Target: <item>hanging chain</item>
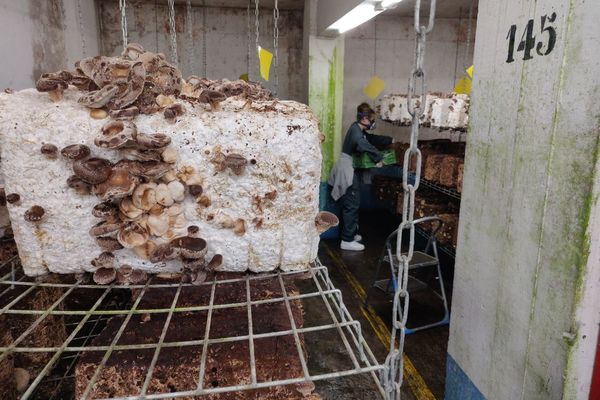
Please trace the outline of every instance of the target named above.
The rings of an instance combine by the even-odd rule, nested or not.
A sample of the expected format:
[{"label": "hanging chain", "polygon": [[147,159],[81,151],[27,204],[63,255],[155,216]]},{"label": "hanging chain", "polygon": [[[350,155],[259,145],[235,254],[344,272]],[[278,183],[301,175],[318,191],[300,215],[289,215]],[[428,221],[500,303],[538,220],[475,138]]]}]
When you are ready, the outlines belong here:
[{"label": "hanging chain", "polygon": [[248,0],[247,7],[247,51],[246,60],[247,66],[246,71],[248,76],[248,80],[251,81],[250,63],[251,51],[251,22],[250,13],[251,1],[253,0]]},{"label": "hanging chain", "polygon": [[374,19],[374,53],[373,68],[374,72],[373,74],[374,76],[377,75],[377,19]]},{"label": "hanging chain", "polygon": [[192,26],[193,21],[192,20],[192,13],[191,0],[186,0],[186,20],[188,35],[188,42],[189,40],[188,49],[188,60],[190,67],[191,74],[195,76],[195,61],[194,46]]},{"label": "hanging chain", "polygon": [[279,19],[279,15],[278,0],[274,0],[274,9],[273,13],[274,17],[273,43],[274,47],[274,63],[275,69],[274,73],[275,77],[275,92],[274,94],[276,98],[278,96],[279,82],[279,76],[278,72],[279,66],[279,56],[278,52],[279,42],[279,29],[278,25]]},{"label": "hanging chain", "polygon": [[202,2],[202,8],[203,12],[202,17],[203,42],[202,52],[203,66],[203,77],[207,78],[207,32],[208,32],[206,24],[207,24],[207,8],[204,0]]},{"label": "hanging chain", "polygon": [[169,14],[170,41],[171,58],[173,63],[178,66],[177,42],[176,33],[175,21],[175,17],[174,0],[168,0]]},{"label": "hanging chain", "polygon": [[127,3],[126,5],[126,0],[119,0],[119,6],[121,14],[121,26],[123,45],[124,49],[127,46],[128,42],[128,35],[127,24],[126,9]]},{"label": "hanging chain", "polygon": [[[425,110],[425,83],[424,60],[426,36],[433,28],[434,24],[436,0],[431,0],[428,26],[422,26],[420,20],[420,12],[421,0],[416,0],[414,23],[417,34],[415,50],[415,63],[409,80],[407,104],[409,112],[412,118],[410,144],[404,155],[402,184],[404,189],[402,220],[397,232],[396,257],[399,261],[397,276],[398,288],[394,295],[393,306],[393,317],[390,350],[385,362],[385,368],[382,373],[381,380],[388,399],[399,400],[401,395],[400,389],[403,382],[403,352],[409,306],[408,278],[409,264],[413,256],[415,231],[414,212],[415,193],[419,186],[421,173],[421,153],[417,146],[419,135],[420,118]],[[406,254],[402,253],[401,248],[405,229],[409,231],[409,246]],[[411,162],[416,157],[416,170],[414,174],[414,183],[409,183],[408,179]],[[417,79],[421,84],[421,95],[417,96]]]},{"label": "hanging chain", "polygon": [[81,6],[81,0],[77,0],[77,4],[78,18],[80,33],[81,36],[82,54],[84,58],[87,57],[86,43],[83,22],[83,18]]},{"label": "hanging chain", "polygon": [[256,48],[258,51],[259,43],[259,0],[255,0],[255,40]]},{"label": "hanging chain", "polygon": [[468,62],[466,61],[469,59],[471,43],[472,25],[472,21],[474,4],[474,0],[471,0],[469,11],[467,36],[466,51],[465,57],[463,63],[464,63],[464,67],[465,69],[469,67],[470,66]]}]

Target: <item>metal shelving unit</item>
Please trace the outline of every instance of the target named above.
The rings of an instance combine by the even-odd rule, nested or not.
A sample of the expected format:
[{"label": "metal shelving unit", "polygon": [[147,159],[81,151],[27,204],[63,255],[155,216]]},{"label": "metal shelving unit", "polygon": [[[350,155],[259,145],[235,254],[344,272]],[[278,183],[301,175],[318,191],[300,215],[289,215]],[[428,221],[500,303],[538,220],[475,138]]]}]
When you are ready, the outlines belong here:
[{"label": "metal shelving unit", "polygon": [[[29,322],[26,330],[9,344],[0,348],[0,363],[11,354],[20,353],[30,354],[41,353],[51,355],[39,373],[31,378],[20,399],[40,398],[36,391],[41,385],[55,385],[53,399],[75,398],[71,391],[70,396],[57,395],[62,383],[74,388],[76,364],[86,352],[98,352],[103,355],[81,399],[88,399],[111,353],[127,350],[153,352],[153,357],[138,392],[109,399],[159,399],[195,396],[308,383],[360,374],[369,374],[378,392],[385,398],[378,374],[386,368],[378,363],[362,334],[360,323],[352,318],[344,304],[340,290],[336,289],[329,277],[327,268],[318,261],[307,270],[256,274],[240,274],[236,277],[219,273],[195,289],[210,292],[209,303],[180,307],[177,300],[183,289],[192,285],[184,283],[166,283],[152,276],[143,284],[124,286],[113,284],[105,286],[88,283],[84,276],[71,283],[60,283],[28,277],[23,273],[18,256],[0,265],[0,316],[23,318]],[[148,387],[161,351],[170,348],[193,348],[202,348],[202,356],[196,381],[190,390],[167,392],[149,392]],[[247,343],[250,375],[235,384],[215,387],[204,384],[207,373],[207,346],[224,343]],[[292,378],[266,381],[257,378],[257,371],[263,370],[254,352],[257,341],[285,336],[294,342],[297,351],[293,355],[302,367],[300,375]],[[337,347],[344,349],[350,367],[329,371],[312,371],[305,352],[305,345],[302,338],[311,333],[336,337]],[[183,312],[204,312],[207,316],[204,336],[196,340],[171,342],[166,335],[172,317]],[[122,344],[119,340],[129,320],[139,314],[165,317],[163,330],[150,340],[146,337],[143,344]],[[48,347],[31,347],[24,345],[24,340],[49,316],[63,316],[68,337],[63,343]],[[247,310],[248,319],[239,323],[248,325],[246,331],[226,337],[211,337],[211,316],[236,308]],[[253,315],[259,305],[279,305],[287,311],[287,325],[280,330],[253,332]],[[297,326],[290,304],[310,299],[321,302],[329,321],[309,326]],[[59,294],[49,307],[41,309],[31,309],[20,304],[22,300],[45,288],[56,289]],[[141,301],[148,292],[157,288],[168,290],[170,307],[145,309]],[[246,286],[246,298],[239,302],[222,304],[215,300],[232,284]],[[93,343],[108,323],[116,315],[123,319],[111,344],[106,345]],[[262,281],[268,281],[280,289],[270,298],[253,298],[250,288]],[[66,299],[70,296],[80,297],[84,291],[96,291],[97,299],[86,306],[72,307]],[[128,303],[113,301],[125,292],[136,293]],[[289,290],[288,281],[303,282],[302,289],[296,292]],[[305,307],[305,315],[311,312]]]},{"label": "metal shelving unit", "polygon": [[[420,184],[426,187],[449,196],[457,200],[461,200],[461,194],[454,189],[439,185],[435,183],[422,178],[421,177]],[[415,176],[414,173],[410,173],[409,177],[413,180]]]}]

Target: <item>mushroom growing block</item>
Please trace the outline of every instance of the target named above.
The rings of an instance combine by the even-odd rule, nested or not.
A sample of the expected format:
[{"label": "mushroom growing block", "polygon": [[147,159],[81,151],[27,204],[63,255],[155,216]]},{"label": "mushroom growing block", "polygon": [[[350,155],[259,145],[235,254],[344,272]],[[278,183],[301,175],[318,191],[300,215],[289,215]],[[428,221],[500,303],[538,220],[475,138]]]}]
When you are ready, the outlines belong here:
[{"label": "mushroom growing block", "polygon": [[[122,121],[116,119],[118,112],[111,112],[111,118],[93,119],[85,101],[77,101],[88,94],[69,85],[61,100],[52,101],[47,94],[31,89],[0,95],[0,116],[1,166],[5,180],[6,193],[19,193],[20,201],[7,204],[20,256],[27,275],[40,275],[47,272],[74,273],[97,270],[92,263],[102,252],[109,251],[115,255],[115,268],[125,265],[146,272],[180,272],[184,267],[181,258],[162,256],[166,246],[187,235],[189,226],[199,227],[194,235],[206,241],[206,264],[217,254],[223,257],[211,266],[221,271],[254,271],[289,270],[306,268],[316,258],[319,236],[315,223],[318,207],[321,153],[317,120],[308,107],[295,102],[256,98],[250,102],[243,95],[227,97],[212,105],[173,95],[184,110],[170,121],[142,94],[136,105],[146,104],[146,108]],[[34,205],[44,209],[43,217],[33,222],[25,221],[25,215]],[[59,153],[53,160],[39,150],[48,142],[57,147]],[[109,141],[122,133],[124,127],[130,127],[122,148]],[[162,254],[144,254],[159,248]]]}]

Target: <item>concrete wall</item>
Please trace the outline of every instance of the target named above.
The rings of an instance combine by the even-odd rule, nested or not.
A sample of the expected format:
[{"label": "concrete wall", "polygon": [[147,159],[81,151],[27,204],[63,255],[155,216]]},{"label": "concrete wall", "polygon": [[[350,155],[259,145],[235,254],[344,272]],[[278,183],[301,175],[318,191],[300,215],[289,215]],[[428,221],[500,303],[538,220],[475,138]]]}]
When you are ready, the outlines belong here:
[{"label": "concrete wall", "polygon": [[[98,54],[98,29],[95,5],[93,1],[79,0],[81,9],[83,32],[80,25],[79,18],[78,0],[0,0],[0,47],[5,52],[0,67],[0,88],[21,89],[34,86],[37,79],[43,72],[52,72],[60,69],[71,68],[76,60],[82,58],[85,54]],[[82,41],[86,42],[84,53]]]},{"label": "concrete wall", "polygon": [[[206,76],[212,79],[226,78],[232,80],[247,72],[248,37],[246,8],[207,7],[206,12],[207,33],[206,38]],[[306,102],[306,72],[302,65],[303,31],[303,11],[282,11],[280,13],[279,27],[280,31],[279,42],[279,97]],[[140,2],[134,3],[130,2],[127,11],[129,41],[141,43],[148,50],[164,52],[170,60],[168,12],[165,2]],[[185,77],[194,74],[204,76],[203,59],[203,10],[201,6],[192,6],[194,63],[189,63],[191,51],[187,25],[185,4],[176,5],[176,25],[179,65]],[[122,39],[118,1],[101,1],[100,5],[102,53],[112,55],[120,53],[122,49]],[[251,48],[250,79],[264,84],[268,89],[274,90],[274,64],[271,70],[271,82],[266,82],[260,78],[255,42],[254,23],[254,12],[251,11],[251,23],[250,42]],[[260,45],[269,51],[273,51],[273,9],[262,9],[260,15]]]},{"label": "concrete wall", "polygon": [[[400,17],[383,13],[346,34],[345,53],[345,75],[343,125],[346,129],[355,119],[357,105],[364,101],[374,105],[378,101],[369,99],[362,91],[373,75],[377,75],[385,81],[386,87],[382,94],[407,93],[408,81],[414,60],[415,35],[413,18]],[[468,17],[460,19],[436,19],[435,27],[428,37],[426,52],[425,68],[428,91],[451,92],[459,78],[465,75],[464,68],[471,65],[476,22],[473,15],[469,55],[467,50]],[[381,123],[375,133],[392,135],[401,139],[405,138],[408,130]]]},{"label": "concrete wall", "polygon": [[[600,283],[599,165],[600,137],[600,79],[597,74],[600,63],[600,9],[595,2],[583,0],[508,0],[504,2],[480,0],[479,7],[470,129],[467,150],[454,283],[446,399],[544,399],[588,399],[600,313],[599,303]],[[507,33],[512,25],[516,26],[516,48],[529,19],[533,25],[534,45],[531,59],[524,61],[524,52],[515,50],[515,62],[509,62]],[[551,33],[541,27],[542,16],[556,14],[556,21],[544,21],[556,31],[556,46],[548,55],[537,54],[546,52]]]}]

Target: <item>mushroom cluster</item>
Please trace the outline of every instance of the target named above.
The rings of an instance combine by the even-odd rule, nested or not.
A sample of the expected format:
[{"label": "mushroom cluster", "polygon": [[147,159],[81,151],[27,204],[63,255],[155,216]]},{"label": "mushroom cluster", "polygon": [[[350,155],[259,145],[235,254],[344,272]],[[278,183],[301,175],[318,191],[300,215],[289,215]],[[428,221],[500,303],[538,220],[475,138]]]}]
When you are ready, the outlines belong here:
[{"label": "mushroom cluster", "polygon": [[[78,61],[73,71],[62,71],[42,75],[36,85],[38,91],[47,92],[53,101],[60,101],[63,92],[71,84],[83,93],[77,102],[89,108],[91,119],[108,119],[94,139],[96,148],[117,152],[119,161],[113,162],[98,156],[87,145],[76,143],[60,149],[50,143],[43,143],[39,154],[51,161],[61,157],[71,165],[73,173],[67,180],[67,185],[80,195],[96,195],[100,200],[91,213],[100,220],[89,230],[101,252],[86,268],[98,284],[136,284],[146,280],[146,273],[126,265],[118,265],[116,252],[129,250],[142,259],[158,265],[176,259],[181,261],[184,281],[197,284],[203,282],[207,273],[221,267],[224,258],[217,253],[209,262],[205,260],[208,249],[207,241],[201,237],[200,228],[187,222],[181,202],[191,195],[201,209],[211,206],[211,199],[206,195],[202,175],[189,166],[176,168],[178,153],[170,144],[172,139],[164,133],[138,131],[135,119],[141,114],[161,113],[168,122],[174,123],[187,111],[182,101],[197,105],[208,111],[219,110],[222,102],[231,97],[245,100],[244,108],[252,107],[252,101],[272,100],[272,95],[260,85],[243,81],[210,80],[192,76],[183,81],[180,71],[168,62],[163,54],[145,51],[139,44],[129,44],[119,57],[90,57]],[[248,160],[241,154],[222,150],[216,145],[211,153],[211,161],[216,172],[229,172],[232,177],[243,175],[249,165],[257,164],[255,159]],[[248,224],[243,218],[232,218],[219,211],[206,214],[207,220],[231,230],[237,235],[244,235]],[[263,224],[263,209],[276,200],[278,193],[274,190],[255,197],[252,204],[258,216],[252,222],[257,229]],[[329,215],[319,214],[315,222],[319,231],[338,223]],[[45,215],[40,207],[27,211],[27,220],[37,221]],[[6,202],[20,201],[7,195]]]}]

